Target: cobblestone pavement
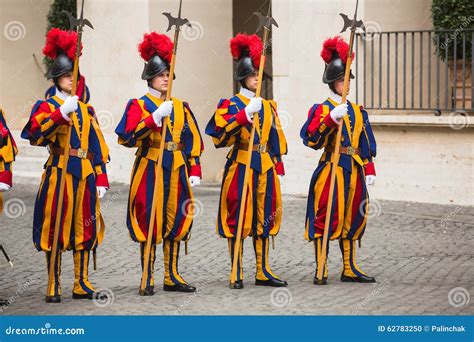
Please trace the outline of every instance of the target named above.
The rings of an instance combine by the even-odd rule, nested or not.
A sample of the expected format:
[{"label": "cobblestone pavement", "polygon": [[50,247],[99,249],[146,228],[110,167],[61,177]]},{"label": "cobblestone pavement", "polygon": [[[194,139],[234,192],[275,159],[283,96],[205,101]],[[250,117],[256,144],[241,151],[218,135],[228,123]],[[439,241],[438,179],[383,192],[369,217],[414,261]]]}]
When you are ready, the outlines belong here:
[{"label": "cobblestone pavement", "polygon": [[90,278],[97,288],[108,289],[113,293],[113,301],[106,303],[73,300],[71,296],[73,277],[71,251],[64,256],[62,277],[63,299],[62,304],[45,304],[44,299],[47,278],[44,254],[36,252],[32,242],[32,215],[37,186],[19,185],[4,197],[6,211],[0,219],[0,238],[16,266],[12,270],[0,255],[0,294],[13,303],[2,310],[4,315],[94,315],[98,314],[129,315],[211,315],[232,314],[331,315],[348,314],[373,315],[428,314],[473,314],[474,276],[474,208],[372,200],[369,224],[359,255],[359,263],[364,270],[377,278],[377,284],[352,284],[340,282],[341,257],[337,242],[331,242],[329,265],[330,274],[328,286],[318,287],[313,285],[314,258],[312,245],[304,240],[305,198],[285,196],[282,230],[275,240],[276,249],[270,251],[272,270],[290,283],[286,289],[261,288],[254,285],[254,255],[250,240],[244,243],[245,288],[241,290],[229,290],[228,283],[230,264],[226,242],[215,234],[215,221],[219,189],[211,187],[202,187],[195,191],[199,204],[188,255],[180,258],[180,272],[187,281],[198,287],[196,294],[169,293],[162,291],[163,267],[161,249],[157,256],[156,271],[157,293],[152,297],[139,297],[138,290],[140,275],[138,245],[129,238],[125,223],[128,189],[126,185],[114,184],[102,204],[107,227],[104,242],[98,252],[98,270],[91,271]]}]

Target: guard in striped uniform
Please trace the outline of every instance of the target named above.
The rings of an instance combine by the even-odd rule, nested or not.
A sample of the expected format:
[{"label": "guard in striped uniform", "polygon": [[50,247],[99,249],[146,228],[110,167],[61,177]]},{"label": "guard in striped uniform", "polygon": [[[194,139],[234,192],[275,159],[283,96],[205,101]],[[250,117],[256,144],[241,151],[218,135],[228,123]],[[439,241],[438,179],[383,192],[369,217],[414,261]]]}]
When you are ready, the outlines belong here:
[{"label": "guard in striped uniform", "polygon": [[[190,239],[194,213],[194,199],[192,188],[200,184],[201,174],[200,157],[204,147],[196,120],[188,103],[175,98],[169,101],[165,101],[168,86],[170,62],[173,46],[172,41],[165,35],[154,32],[145,35],[139,46],[140,55],[146,62],[141,78],[147,81],[149,91],[142,97],[130,100],[127,104],[123,117],[115,131],[119,138],[119,144],[132,148],[137,148],[136,157],[132,172],[127,215],[127,226],[132,239],[140,244],[141,263],[143,271],[145,245],[147,240],[155,181],[158,181],[157,208],[162,207],[162,211],[156,210],[154,215],[162,217],[162,225],[158,227],[155,220],[155,226],[153,230],[152,247],[145,291],[139,294],[149,296],[154,295],[154,268],[156,245],[163,241],[164,263],[164,284],[163,289],[167,291],[194,292],[196,289],[185,281],[178,272],[178,262],[181,242]],[[155,180],[155,174],[161,140],[162,125],[164,117],[168,117],[167,130],[162,164],[163,170],[163,179]]]},{"label": "guard in striped uniform", "polygon": [[[5,120],[4,114],[2,109],[0,109],[0,217],[3,209],[3,202],[2,193],[10,190],[12,186],[12,163],[14,162],[17,152],[17,148],[14,140],[9,130]],[[8,300],[0,299],[0,307],[8,304]]]},{"label": "guard in striped uniform", "polygon": [[17,148],[13,137],[10,132],[6,123],[5,117],[2,109],[0,109],[0,216],[2,212],[3,204],[2,193],[10,190],[12,186],[12,163],[14,162],[17,152]]},{"label": "guard in striped uniform", "polygon": [[[367,113],[361,106],[349,101],[341,105],[346,60],[349,48],[347,43],[339,36],[325,40],[321,55],[326,64],[322,81],[330,87],[330,96],[322,102],[313,105],[309,111],[308,118],[300,133],[305,145],[316,150],[323,149],[323,153],[311,180],[308,198],[306,218],[306,240],[313,241],[316,257],[316,269],[318,255],[321,250],[328,198],[331,169],[331,159],[334,148],[338,125],[342,125],[342,137],[339,162],[336,172],[336,179],[329,234],[330,240],[338,240],[343,258],[342,282],[350,282],[373,283],[375,279],[365,274],[356,263],[356,241],[361,239],[366,228],[368,212],[368,197],[367,185],[373,185],[375,181],[374,159],[376,155],[376,144]],[[327,283],[328,268],[326,263],[324,270],[323,284]],[[317,284],[316,275],[313,283]],[[350,73],[351,79],[355,77]]]},{"label": "guard in striped uniform", "polygon": [[[50,154],[44,166],[44,171],[35,204],[33,228],[33,242],[38,251],[45,251],[49,271],[54,228],[57,217],[57,202],[63,200],[63,210],[61,218],[59,242],[53,277],[55,286],[46,297],[47,302],[56,303],[61,301],[61,286],[60,279],[62,251],[73,250],[74,274],[73,299],[92,299],[96,291],[88,279],[90,252],[95,250],[102,240],[104,232],[104,223],[101,215],[99,199],[103,197],[109,187],[105,164],[109,161],[109,152],[98,123],[94,107],[79,100],[78,96],[70,96],[73,79],[72,73],[77,34],[54,28],[48,32],[43,53],[54,61],[46,76],[54,82],[55,90],[48,99],[39,101],[34,105],[28,122],[22,132],[22,138],[29,140],[31,145],[47,147]],[[64,148],[69,143],[71,148],[66,172],[64,172],[63,158]],[[60,178],[66,176],[66,186],[63,199],[58,199]],[[72,130],[70,142],[66,141],[68,126]]]},{"label": "guard in striped uniform", "polygon": [[[232,262],[241,201],[241,196],[249,143],[253,145],[247,196],[246,200],[242,235],[242,239],[252,235],[256,261],[256,285],[281,287],[288,284],[272,272],[269,265],[269,237],[277,235],[280,228],[282,213],[280,185],[280,177],[284,175],[282,156],[287,153],[287,143],[278,116],[275,102],[254,97],[258,82],[259,61],[262,50],[262,43],[259,36],[239,34],[230,41],[232,57],[238,60],[234,77],[241,85],[240,92],[229,99],[221,99],[215,113],[206,127],[206,134],[211,136],[216,148],[232,147],[227,156],[222,183],[217,223],[217,231],[220,236],[227,239]],[[234,288],[243,289],[243,273],[242,262],[243,244],[242,240],[238,263],[237,279]],[[252,126],[252,113],[259,113],[254,116],[256,127],[255,141],[249,142]]]}]

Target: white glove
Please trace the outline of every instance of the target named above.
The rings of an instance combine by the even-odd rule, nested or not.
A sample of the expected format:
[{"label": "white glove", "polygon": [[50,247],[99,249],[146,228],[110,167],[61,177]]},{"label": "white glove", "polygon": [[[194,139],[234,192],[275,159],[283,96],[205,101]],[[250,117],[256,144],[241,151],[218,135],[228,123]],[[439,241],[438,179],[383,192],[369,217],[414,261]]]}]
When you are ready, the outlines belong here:
[{"label": "white glove", "polygon": [[260,111],[262,107],[262,98],[260,97],[256,98],[252,98],[249,103],[245,108],[246,115],[249,122],[253,123],[253,114],[259,112],[261,112]]},{"label": "white glove", "polygon": [[78,110],[78,96],[69,96],[60,107],[60,111],[62,115],[65,120],[70,121],[69,114]]},{"label": "white glove", "polygon": [[374,175],[367,175],[366,178],[366,184],[369,185],[373,185],[375,184],[376,176]]},{"label": "white glove", "polygon": [[97,186],[98,198],[100,199],[104,198],[105,195],[108,190],[108,188],[106,187],[101,186]]},{"label": "white glove", "polygon": [[283,183],[283,175],[278,175],[279,181],[280,181],[280,185],[284,184]]},{"label": "white glove", "polygon": [[0,182],[0,192],[5,192],[9,190],[10,190],[11,187],[8,184]]},{"label": "white glove", "polygon": [[337,106],[329,113],[334,122],[339,122],[339,119],[343,118],[347,113],[348,109],[348,105],[346,104],[341,104]]},{"label": "white glove", "polygon": [[199,186],[201,181],[200,177],[196,176],[190,176],[189,179],[190,185],[191,187],[198,186]]},{"label": "white glove", "polygon": [[168,117],[171,113],[173,108],[173,101],[169,100],[171,101],[165,101],[152,113],[155,124],[159,127],[163,126],[162,125],[162,120],[164,117]]}]

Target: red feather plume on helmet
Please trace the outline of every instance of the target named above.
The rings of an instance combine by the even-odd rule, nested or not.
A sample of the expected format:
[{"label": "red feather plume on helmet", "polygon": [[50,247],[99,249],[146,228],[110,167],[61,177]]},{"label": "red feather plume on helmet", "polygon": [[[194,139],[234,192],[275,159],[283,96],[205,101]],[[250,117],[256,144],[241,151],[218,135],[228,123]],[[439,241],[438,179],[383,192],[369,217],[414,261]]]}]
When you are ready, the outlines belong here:
[{"label": "red feather plume on helmet", "polygon": [[[44,55],[52,59],[56,59],[60,53],[65,53],[71,60],[75,59],[76,46],[78,37],[77,36],[77,32],[73,31],[67,31],[56,28],[52,28],[46,35],[46,42],[44,47],[42,51]],[[81,52],[82,50],[82,43],[81,45]]]},{"label": "red feather plume on helmet", "polygon": [[[323,48],[321,52],[321,56],[323,60],[324,60],[326,64],[330,63],[333,57],[333,54],[336,53],[341,59],[344,64],[346,63],[348,55],[349,50],[349,46],[343,38],[339,36],[334,36],[336,37],[328,38],[323,44]],[[356,55],[352,52],[352,59]]]},{"label": "red feather plume on helmet", "polygon": [[138,48],[140,55],[147,63],[153,55],[157,54],[162,59],[171,62],[172,52],[174,44],[168,36],[164,34],[160,34],[156,32],[152,32],[148,34],[146,32],[143,37],[143,40],[139,43]]},{"label": "red feather plume on helmet", "polygon": [[248,50],[249,56],[251,57],[254,67],[258,68],[260,64],[260,59],[262,52],[263,48],[263,44],[259,36],[255,34],[250,35],[240,33],[230,40],[230,47],[233,58],[237,60],[241,58],[242,54],[245,50]]}]

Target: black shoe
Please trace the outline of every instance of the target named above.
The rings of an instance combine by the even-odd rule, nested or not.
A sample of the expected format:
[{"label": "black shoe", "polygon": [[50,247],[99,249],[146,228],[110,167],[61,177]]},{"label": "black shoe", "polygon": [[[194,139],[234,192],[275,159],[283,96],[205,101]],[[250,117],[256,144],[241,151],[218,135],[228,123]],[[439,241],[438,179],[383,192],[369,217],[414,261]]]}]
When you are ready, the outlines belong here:
[{"label": "black shoe", "polygon": [[233,289],[243,289],[244,287],[243,280],[239,280],[235,282],[234,285],[230,284],[230,288]]},{"label": "black shoe", "polygon": [[314,277],[313,282],[314,285],[326,285],[327,283],[327,279],[328,279],[327,277],[323,277],[322,280],[320,280],[316,277]]},{"label": "black shoe", "polygon": [[182,292],[195,292],[196,290],[197,289],[193,286],[186,284],[167,285],[166,284],[163,286],[163,290],[165,291]]},{"label": "black shoe", "polygon": [[155,294],[154,290],[154,286],[149,286],[142,290],[140,288],[139,293],[139,295],[142,296],[153,296]]},{"label": "black shoe", "polygon": [[94,293],[80,294],[73,293],[72,298],[75,299],[88,299],[90,300],[94,299],[103,300],[107,300],[108,297],[106,293],[104,292],[92,292]]},{"label": "black shoe", "polygon": [[363,275],[355,277],[350,277],[343,274],[341,276],[341,282],[347,282],[366,283],[374,283],[376,282],[375,278],[369,276]]},{"label": "black shoe", "polygon": [[0,299],[0,306],[7,306],[8,305],[8,301],[4,299]]},{"label": "black shoe", "polygon": [[260,280],[256,279],[255,284],[255,285],[260,286],[280,287],[285,287],[289,284],[286,281],[278,279]]},{"label": "black shoe", "polygon": [[54,295],[52,296],[46,296],[45,298],[45,302],[48,303],[60,303],[61,301],[61,296],[59,295]]},{"label": "black shoe", "polygon": [[73,293],[72,298],[75,299],[87,299],[92,300],[93,298],[93,293],[81,294],[79,294]]}]

